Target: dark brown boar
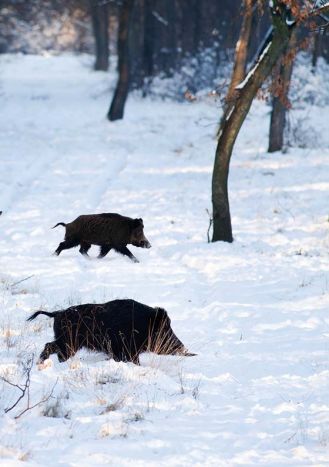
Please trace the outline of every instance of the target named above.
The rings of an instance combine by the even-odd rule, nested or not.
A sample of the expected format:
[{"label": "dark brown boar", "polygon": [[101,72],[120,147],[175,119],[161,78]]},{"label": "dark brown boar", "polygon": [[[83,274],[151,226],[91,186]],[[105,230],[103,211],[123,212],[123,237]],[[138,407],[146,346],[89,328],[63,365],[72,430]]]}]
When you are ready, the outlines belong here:
[{"label": "dark brown boar", "polygon": [[29,317],[29,321],[34,319],[41,314],[54,318],[54,328],[55,340],[46,344],[38,362],[42,362],[55,352],[60,362],[65,361],[72,356],[80,349],[84,347],[92,350],[104,352],[116,361],[132,362],[139,364],[139,354],[148,351],[165,355],[175,355],[192,356],[185,347],[172,330],[170,318],[165,310],[157,307],[154,308],[129,299],[111,301],[104,304],[88,304],[73,306],[65,310],[52,312],[38,311]]},{"label": "dark brown boar", "polygon": [[150,248],[151,245],[145,236],[143,231],[144,227],[142,219],[134,219],[114,213],[103,213],[101,214],[81,215],[72,222],[66,224],[61,222],[55,225],[54,228],[60,225],[64,226],[66,230],[64,241],[60,243],[54,254],[59,255],[62,250],[68,249],[80,245],[80,253],[87,256],[91,245],[96,245],[100,246],[99,258],[105,257],[110,250],[113,249],[118,252],[129,257],[133,262],[139,262],[127,247],[127,244],[131,244],[137,247],[146,248]]}]

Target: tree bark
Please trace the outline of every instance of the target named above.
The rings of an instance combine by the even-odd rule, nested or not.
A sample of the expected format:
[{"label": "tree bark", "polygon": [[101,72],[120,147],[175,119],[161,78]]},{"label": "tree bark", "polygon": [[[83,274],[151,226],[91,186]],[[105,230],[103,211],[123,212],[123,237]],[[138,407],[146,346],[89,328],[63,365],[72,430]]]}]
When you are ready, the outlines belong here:
[{"label": "tree bark", "polygon": [[129,41],[129,32],[131,19],[135,0],[124,0],[121,8],[119,20],[118,49],[118,67],[119,77],[114,95],[108,114],[108,119],[111,121],[122,119],[124,114],[124,108],[128,93],[130,78],[130,64]]},{"label": "tree bark", "polygon": [[314,74],[316,68],[318,59],[321,54],[322,48],[322,42],[323,36],[321,32],[322,31],[320,31],[316,33],[314,39],[314,43],[312,57],[312,70]]},{"label": "tree bark", "polygon": [[246,67],[247,63],[248,47],[250,39],[253,12],[254,0],[243,0],[242,21],[240,32],[239,40],[237,42],[235,50],[235,57],[233,71],[231,80],[226,99],[228,105],[234,96],[236,86],[244,79],[245,75]]},{"label": "tree bark", "polygon": [[[272,99],[272,108],[270,124],[269,143],[268,153],[269,152],[281,151],[284,143],[284,132],[286,121],[286,114],[289,102],[288,97],[294,60],[292,56],[285,64],[285,59],[281,62],[278,79],[278,87],[279,85],[278,95],[274,95]],[[293,33],[290,38],[285,55],[292,51],[292,50],[296,45],[296,34]]]},{"label": "tree bark", "polygon": [[108,32],[109,24],[109,8],[107,2],[101,3],[97,0],[90,0],[90,4],[92,20],[93,29],[95,41],[95,47],[96,59],[94,69],[97,70],[107,71],[109,66],[109,30]]},{"label": "tree bark", "polygon": [[152,0],[144,0],[144,30],[143,53],[143,98],[148,94],[150,84],[154,71],[154,51],[155,29],[155,19],[152,10],[153,5]]},{"label": "tree bark", "polygon": [[272,15],[273,31],[270,39],[263,49],[255,64],[245,79],[238,87],[238,94],[226,118],[222,120],[219,132],[214,165],[212,183],[213,227],[213,233],[212,242],[220,241],[232,242],[233,239],[228,194],[228,184],[229,166],[233,148],[240,129],[249,111],[253,100],[261,86],[272,70],[274,66],[282,55],[287,46],[293,27],[286,24],[286,6],[278,0],[273,1]]},{"label": "tree bark", "polygon": [[157,52],[155,56],[156,62],[156,66],[168,76],[171,76],[176,66],[176,30],[175,26],[176,20],[176,4],[175,0],[164,0],[156,2],[156,6],[153,10],[153,15],[155,15],[156,22],[155,26],[157,30],[157,39],[158,41]]}]

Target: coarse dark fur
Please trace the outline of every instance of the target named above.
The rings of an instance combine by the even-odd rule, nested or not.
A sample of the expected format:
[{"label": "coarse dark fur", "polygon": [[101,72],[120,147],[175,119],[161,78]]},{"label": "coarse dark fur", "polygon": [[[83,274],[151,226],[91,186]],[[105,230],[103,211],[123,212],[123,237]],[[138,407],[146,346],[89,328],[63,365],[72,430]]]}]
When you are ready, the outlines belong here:
[{"label": "coarse dark fur", "polygon": [[64,226],[66,230],[64,241],[60,243],[54,254],[59,255],[62,250],[68,249],[80,245],[80,253],[87,256],[91,245],[96,245],[100,246],[99,258],[105,257],[110,250],[113,249],[118,252],[129,257],[133,262],[139,262],[127,247],[127,244],[131,244],[137,247],[146,248],[152,247],[144,234],[143,227],[143,219],[134,219],[114,213],[103,213],[101,214],[81,215],[72,222],[66,224],[61,221],[52,228],[54,228],[60,225]]},{"label": "coarse dark fur", "polygon": [[54,318],[54,328],[55,340],[46,344],[38,362],[42,362],[55,352],[60,362],[64,362],[75,354],[79,349],[85,347],[92,350],[104,352],[116,361],[133,362],[139,365],[139,357],[140,353],[147,351],[159,354],[192,356],[177,337],[172,330],[170,318],[165,310],[157,307],[153,308],[130,299],[110,301],[104,304],[88,304],[73,306],[65,310],[51,312],[37,311],[27,319],[31,321],[41,314]]}]

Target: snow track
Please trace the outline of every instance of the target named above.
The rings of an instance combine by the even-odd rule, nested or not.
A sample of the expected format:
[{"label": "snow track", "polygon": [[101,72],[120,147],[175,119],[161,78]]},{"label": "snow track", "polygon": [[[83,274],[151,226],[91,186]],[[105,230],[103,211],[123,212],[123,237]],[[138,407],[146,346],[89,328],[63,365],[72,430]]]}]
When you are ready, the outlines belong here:
[{"label": "snow track", "polygon": [[[210,188],[218,107],[211,101],[181,104],[130,97],[124,121],[110,124],[104,119],[114,76],[91,71],[91,57],[4,56],[0,57],[2,111],[0,117],[0,189],[1,193],[0,246],[0,374],[13,382],[23,383],[23,364],[32,353],[37,356],[46,341],[52,340],[51,320],[43,316],[28,324],[25,319],[38,308],[53,310],[84,302],[98,302],[127,297],[168,309],[174,331],[197,357],[185,359],[144,355],[141,367],[107,360],[105,356],[84,351],[62,365],[53,356],[42,370],[33,366],[31,382],[31,403],[39,402],[56,383],[53,397],[16,420],[14,416],[25,408],[25,401],[3,416],[3,410],[17,399],[15,388],[0,380],[0,465],[55,466],[128,466],[327,465],[329,461],[329,331],[328,208],[329,140],[322,149],[290,149],[286,155],[265,153],[269,108],[256,101],[237,144],[230,173],[230,190],[235,240],[234,244],[206,244]],[[112,252],[103,260],[82,258],[77,249],[65,250],[60,257],[50,256],[64,236],[62,227],[50,230],[55,223],[72,221],[79,213],[116,212],[144,219],[145,233],[153,245],[151,250],[131,249],[140,260],[138,265]],[[328,113],[328,108],[308,108],[309,119],[314,125]],[[98,254],[93,246],[91,256]]]}]

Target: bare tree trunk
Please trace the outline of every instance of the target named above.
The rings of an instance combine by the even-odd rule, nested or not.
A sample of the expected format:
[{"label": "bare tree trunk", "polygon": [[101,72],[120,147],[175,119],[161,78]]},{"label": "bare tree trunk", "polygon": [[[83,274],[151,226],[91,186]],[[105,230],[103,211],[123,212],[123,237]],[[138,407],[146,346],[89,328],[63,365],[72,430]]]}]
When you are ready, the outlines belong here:
[{"label": "bare tree trunk", "polygon": [[144,0],[144,32],[143,55],[143,98],[148,94],[149,88],[154,71],[154,55],[155,23],[155,19],[152,10],[153,3],[152,0]]},{"label": "bare tree trunk", "polygon": [[90,4],[92,20],[93,29],[95,40],[95,45],[96,59],[94,69],[97,70],[107,71],[109,66],[109,30],[108,32],[109,24],[109,7],[107,2],[100,3],[99,0],[90,0]]},{"label": "bare tree trunk", "polygon": [[164,0],[156,2],[157,8],[152,10],[156,18],[156,26],[158,39],[158,43],[156,61],[161,71],[164,71],[167,76],[171,76],[176,66],[176,30],[175,26],[176,18],[176,4],[175,0]]},{"label": "bare tree trunk", "polygon": [[253,100],[264,81],[268,77],[277,61],[282,55],[287,46],[293,27],[289,27],[286,22],[286,6],[278,0],[273,0],[272,14],[273,30],[272,35],[262,51],[255,64],[245,79],[238,87],[238,94],[226,118],[222,120],[219,132],[214,165],[212,183],[213,227],[213,242],[220,240],[232,243],[233,239],[228,194],[228,182],[229,166],[233,148],[240,129],[249,111]]},{"label": "bare tree trunk", "polygon": [[134,0],[124,0],[121,8],[119,20],[118,51],[118,65],[119,77],[114,95],[108,114],[108,120],[113,121],[123,118],[125,102],[128,94],[130,78],[130,64],[129,41],[129,33],[130,25],[134,4]]},{"label": "bare tree trunk", "polygon": [[242,21],[239,39],[236,44],[234,66],[230,84],[226,98],[228,105],[230,101],[234,98],[235,90],[236,86],[244,79],[246,70],[248,49],[250,38],[252,21],[253,13],[254,0],[243,0]]},{"label": "bare tree trunk", "polygon": [[322,50],[322,42],[323,36],[321,31],[319,31],[315,34],[314,39],[314,43],[312,57],[312,70],[314,74],[316,68],[318,59],[321,54]]},{"label": "bare tree trunk", "polygon": [[[283,59],[281,62],[278,79],[278,89],[277,95],[274,95],[272,99],[272,108],[270,124],[269,143],[268,153],[269,152],[281,151],[284,143],[284,132],[286,120],[286,114],[288,106],[288,97],[294,60],[292,55],[287,61]],[[292,52],[296,45],[296,35],[294,32],[291,36],[285,55],[290,52]]]}]

